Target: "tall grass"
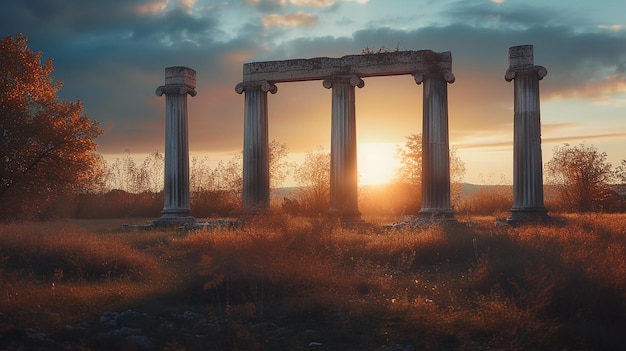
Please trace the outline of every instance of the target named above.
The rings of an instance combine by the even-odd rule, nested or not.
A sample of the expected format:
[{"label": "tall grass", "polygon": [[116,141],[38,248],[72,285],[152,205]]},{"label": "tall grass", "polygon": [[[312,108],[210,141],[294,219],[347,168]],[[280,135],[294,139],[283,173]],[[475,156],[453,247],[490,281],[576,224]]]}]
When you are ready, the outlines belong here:
[{"label": "tall grass", "polygon": [[[615,330],[613,324],[623,326],[626,321],[623,301],[626,291],[624,263],[625,238],[623,228],[626,220],[623,216],[570,217],[566,226],[530,226],[515,228],[486,226],[436,226],[420,231],[407,230],[390,232],[341,228],[325,222],[310,222],[285,217],[251,223],[241,232],[198,233],[176,240],[172,243],[211,256],[212,262],[231,288],[243,293],[244,299],[230,297],[230,304],[253,303],[259,308],[257,318],[285,318],[296,315],[304,319],[333,311],[351,316],[348,323],[334,326],[333,331],[351,336],[364,326],[373,330],[387,329],[382,335],[370,334],[366,338],[373,342],[382,342],[383,338],[407,339],[419,348],[436,349],[448,344],[466,347],[518,349],[539,348],[556,348],[578,345],[586,347],[618,345],[623,339],[618,332],[599,340],[593,329],[581,340],[578,329],[590,323],[598,330]],[[218,286],[214,289],[224,296],[229,294]],[[356,335],[343,340],[349,344]]]},{"label": "tall grass", "polygon": [[70,222],[62,222],[5,224],[0,227],[0,279],[2,312],[8,317],[3,320],[1,331],[12,326],[26,324],[32,327],[40,327],[46,330],[83,319],[108,309],[119,307],[142,298],[148,293],[163,288],[167,283],[163,278],[171,276],[152,255],[132,247],[125,242],[88,232]]},{"label": "tall grass", "polygon": [[[224,331],[215,342],[227,349],[299,349],[308,342],[302,330],[315,330],[316,340],[335,350],[380,350],[395,344],[409,344],[423,350],[454,349],[618,349],[626,340],[621,330],[626,327],[626,215],[567,216],[565,225],[549,226],[494,227],[493,220],[481,219],[474,225],[434,225],[426,229],[385,231],[380,227],[345,228],[332,221],[295,218],[282,214],[250,219],[238,230],[217,229],[194,232],[91,233],[64,223],[50,225],[32,224],[8,225],[0,228],[2,259],[3,311],[15,325],[31,325],[32,320],[13,318],[24,310],[61,312],[87,318],[86,309],[102,310],[123,306],[151,309],[195,308],[219,318]],[[55,301],[52,305],[36,307],[43,298]],[[57,268],[63,269],[63,277],[54,276]],[[282,330],[279,338],[271,325]],[[79,307],[84,313],[70,311]]]}]

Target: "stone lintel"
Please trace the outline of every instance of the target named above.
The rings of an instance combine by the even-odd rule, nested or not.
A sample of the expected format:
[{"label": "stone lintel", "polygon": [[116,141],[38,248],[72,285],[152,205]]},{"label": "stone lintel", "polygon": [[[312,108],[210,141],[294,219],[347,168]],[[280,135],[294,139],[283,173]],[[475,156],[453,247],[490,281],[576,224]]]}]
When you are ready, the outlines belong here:
[{"label": "stone lintel", "polygon": [[243,67],[243,82],[258,81],[270,81],[274,83],[316,80],[322,80],[332,76],[339,75],[365,77],[386,76],[412,74],[417,72],[434,70],[451,71],[452,63],[451,53],[449,51],[440,53],[429,50],[422,50],[418,51],[400,51],[384,53],[353,55],[344,56],[340,58],[334,58],[322,57],[306,59],[299,59],[245,63]]}]

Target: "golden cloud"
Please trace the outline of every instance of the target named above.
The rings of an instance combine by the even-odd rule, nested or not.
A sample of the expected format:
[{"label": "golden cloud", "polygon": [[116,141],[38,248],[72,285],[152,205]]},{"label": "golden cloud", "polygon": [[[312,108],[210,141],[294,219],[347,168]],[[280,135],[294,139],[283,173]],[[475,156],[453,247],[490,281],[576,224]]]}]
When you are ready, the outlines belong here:
[{"label": "golden cloud", "polygon": [[[328,7],[342,1],[342,0],[289,0],[289,3],[294,6],[305,7]],[[370,0],[343,0],[345,2],[355,2],[361,4],[365,4]]]},{"label": "golden cloud", "polygon": [[556,99],[581,98],[590,98],[602,100],[611,95],[623,93],[626,93],[626,77],[618,75],[611,75],[601,80],[589,81],[581,85],[573,86],[569,89],[556,92],[550,95],[549,98]]},{"label": "golden cloud", "polygon": [[293,13],[284,15],[272,14],[262,17],[262,22],[264,27],[280,26],[285,27],[292,27],[310,25],[314,25],[318,20],[317,16],[312,15],[302,12]]},{"label": "golden cloud", "polygon": [[158,13],[163,11],[166,7],[169,1],[170,0],[158,0],[156,1],[155,1],[139,5],[136,7],[136,11],[138,14],[145,15],[149,15]]},{"label": "golden cloud", "polygon": [[600,29],[604,29],[612,31],[620,31],[626,29],[626,26],[622,25],[614,24],[616,25],[606,25],[602,24],[597,26]]},{"label": "golden cloud", "polygon": [[308,7],[328,7],[333,5],[338,1],[336,0],[290,0],[290,3],[295,6]]}]

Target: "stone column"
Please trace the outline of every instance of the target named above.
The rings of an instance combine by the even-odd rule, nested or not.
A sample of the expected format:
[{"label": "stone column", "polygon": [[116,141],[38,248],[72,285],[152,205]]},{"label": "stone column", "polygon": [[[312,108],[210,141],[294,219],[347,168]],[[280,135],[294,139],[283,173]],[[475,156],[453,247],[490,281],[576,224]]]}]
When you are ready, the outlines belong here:
[{"label": "stone column", "polygon": [[270,197],[269,156],[267,92],[276,93],[278,88],[272,83],[265,81],[259,82],[246,82],[238,84],[235,89],[238,94],[245,92],[244,119],[243,171],[243,185],[242,204],[244,214],[253,214],[265,212],[269,209]]},{"label": "stone column", "polygon": [[355,86],[364,87],[364,81],[356,76],[336,76],[323,80],[323,86],[328,89],[332,88],[332,111],[331,134],[331,163],[330,186],[330,206],[329,215],[339,217],[342,222],[361,221],[361,215],[358,209],[357,161],[356,123],[355,116]]},{"label": "stone column", "polygon": [[418,215],[424,218],[454,220],[454,212],[451,207],[450,194],[450,176],[448,118],[447,84],[454,82],[455,78],[452,72],[435,69],[429,71],[416,73],[414,77],[417,84],[423,84],[423,119],[422,142],[422,207]]},{"label": "stone column", "polygon": [[195,220],[190,215],[189,180],[188,116],[187,107],[187,95],[196,96],[196,72],[192,69],[185,67],[167,67],[165,71],[165,85],[156,88],[156,95],[161,96],[165,93],[166,99],[165,138],[164,200],[164,207],[161,213],[161,217],[152,222],[156,225],[167,225],[192,224]]},{"label": "stone column", "polygon": [[531,221],[539,221],[547,219],[547,211],[544,206],[540,114],[539,91],[539,81],[548,74],[546,68],[534,65],[533,49],[531,45],[509,47],[509,68],[505,75],[505,80],[509,82],[514,79],[514,172],[513,187],[514,195],[512,213],[506,222],[513,223]]}]

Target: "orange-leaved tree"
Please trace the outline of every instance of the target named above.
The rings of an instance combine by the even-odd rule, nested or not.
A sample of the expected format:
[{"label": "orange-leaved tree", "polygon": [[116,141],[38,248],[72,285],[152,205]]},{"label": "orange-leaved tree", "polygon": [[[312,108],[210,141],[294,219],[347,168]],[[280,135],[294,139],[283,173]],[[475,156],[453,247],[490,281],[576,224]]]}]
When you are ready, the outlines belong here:
[{"label": "orange-leaved tree", "polygon": [[82,112],[83,106],[81,102],[59,101],[56,95],[62,84],[51,76],[54,68],[51,58],[41,63],[42,52],[33,52],[28,46],[26,36],[20,34],[4,38],[0,44],[0,217],[19,216],[40,217],[50,210],[49,205],[61,196],[80,190],[82,185],[92,177],[98,158],[94,153],[96,146],[94,140],[101,132],[98,124]]},{"label": "orange-leaved tree", "polygon": [[545,164],[547,182],[556,188],[559,204],[564,211],[587,212],[607,210],[612,199],[612,193],[610,184],[613,180],[613,173],[605,152],[601,152],[593,145],[580,144],[575,146],[566,143],[562,147],[554,147],[553,158]]}]

